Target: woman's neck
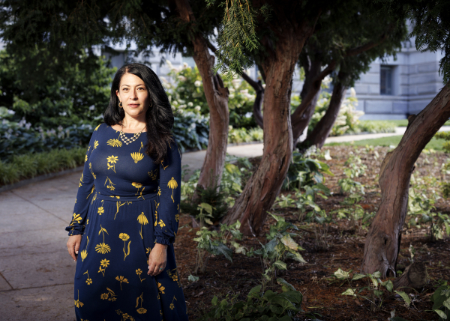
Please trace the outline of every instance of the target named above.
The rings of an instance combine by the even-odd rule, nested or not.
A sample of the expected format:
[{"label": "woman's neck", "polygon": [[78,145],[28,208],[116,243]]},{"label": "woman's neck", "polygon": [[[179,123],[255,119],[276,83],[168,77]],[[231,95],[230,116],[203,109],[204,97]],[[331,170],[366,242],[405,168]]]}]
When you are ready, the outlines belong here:
[{"label": "woman's neck", "polygon": [[124,129],[135,130],[139,130],[143,129],[146,125],[146,123],[145,118],[139,118],[139,119],[131,117],[127,115],[126,114],[120,125],[123,126]]}]

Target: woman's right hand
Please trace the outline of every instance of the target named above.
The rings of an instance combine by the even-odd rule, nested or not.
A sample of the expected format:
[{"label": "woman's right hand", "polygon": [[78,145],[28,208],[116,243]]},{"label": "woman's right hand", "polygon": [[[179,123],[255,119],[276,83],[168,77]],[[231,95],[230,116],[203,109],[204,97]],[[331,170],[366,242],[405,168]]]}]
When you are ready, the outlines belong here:
[{"label": "woman's right hand", "polygon": [[83,235],[72,235],[71,237],[70,235],[67,244],[67,248],[70,255],[74,260],[75,261],[77,260],[78,252],[80,247],[82,236]]}]

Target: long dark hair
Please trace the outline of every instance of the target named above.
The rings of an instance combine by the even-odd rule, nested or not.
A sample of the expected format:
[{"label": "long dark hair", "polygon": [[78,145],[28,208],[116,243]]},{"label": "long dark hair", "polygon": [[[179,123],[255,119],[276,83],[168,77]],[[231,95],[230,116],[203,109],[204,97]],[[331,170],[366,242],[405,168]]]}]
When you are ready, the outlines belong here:
[{"label": "long dark hair", "polygon": [[142,64],[136,63],[125,65],[118,70],[112,83],[111,89],[110,102],[104,114],[104,122],[110,126],[121,123],[125,115],[123,108],[118,107],[119,100],[116,94],[116,90],[118,90],[122,76],[127,73],[133,74],[144,81],[149,97],[150,104],[146,114],[147,138],[146,153],[153,158],[155,163],[160,163],[166,155],[168,146],[173,140],[171,131],[173,127],[174,121],[173,114],[169,100],[165,92],[157,75],[148,67]]}]

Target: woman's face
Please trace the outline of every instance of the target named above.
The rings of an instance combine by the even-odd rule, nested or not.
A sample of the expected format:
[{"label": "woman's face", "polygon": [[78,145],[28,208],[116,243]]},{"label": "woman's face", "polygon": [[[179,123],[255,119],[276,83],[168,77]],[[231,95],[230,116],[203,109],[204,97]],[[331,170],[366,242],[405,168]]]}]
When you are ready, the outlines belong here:
[{"label": "woman's face", "polygon": [[119,100],[122,104],[125,113],[134,118],[141,116],[145,116],[146,111],[149,107],[149,101],[150,103],[148,92],[144,82],[141,78],[129,73],[125,73],[122,77],[120,83],[119,90],[115,90]]}]

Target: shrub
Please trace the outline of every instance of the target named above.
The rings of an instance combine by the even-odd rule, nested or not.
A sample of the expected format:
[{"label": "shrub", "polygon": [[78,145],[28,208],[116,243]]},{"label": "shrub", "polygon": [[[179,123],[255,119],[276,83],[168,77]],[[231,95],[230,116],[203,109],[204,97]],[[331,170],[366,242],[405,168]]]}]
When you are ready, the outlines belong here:
[{"label": "shrub", "polygon": [[5,185],[15,183],[22,179],[32,178],[38,175],[50,173],[66,169],[75,168],[75,167],[83,164],[87,148],[77,147],[70,150],[60,149],[55,149],[48,152],[32,154],[17,155],[12,157],[10,162],[0,161],[0,184]]}]

